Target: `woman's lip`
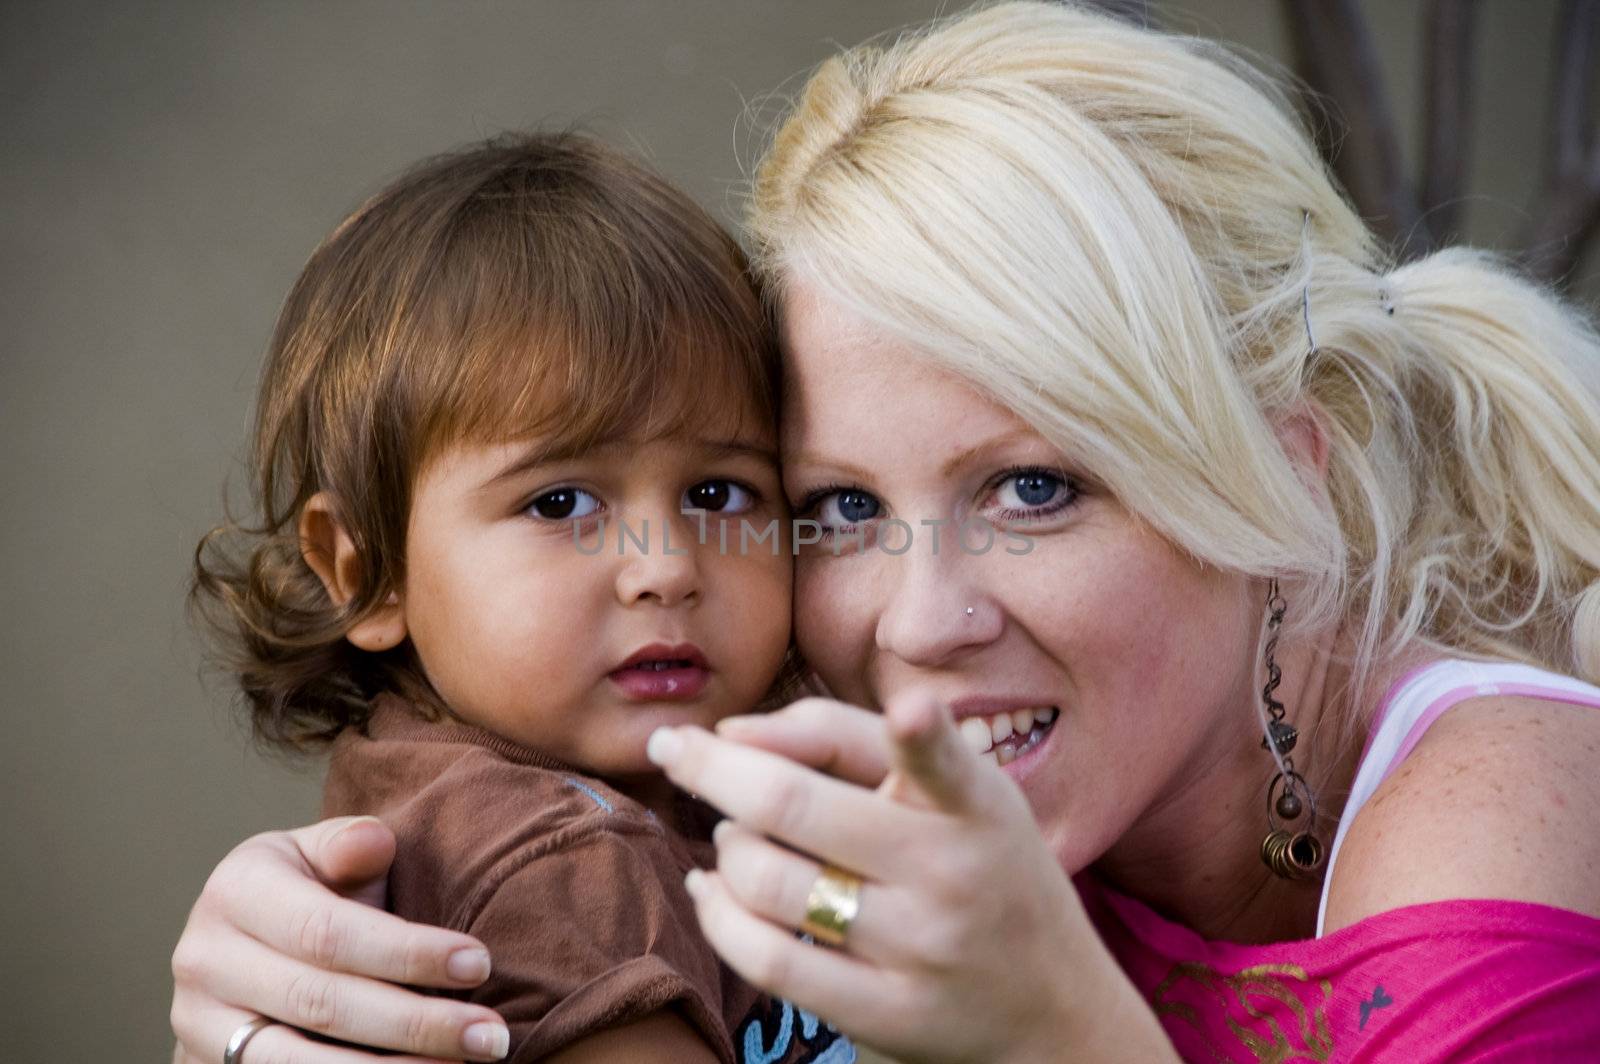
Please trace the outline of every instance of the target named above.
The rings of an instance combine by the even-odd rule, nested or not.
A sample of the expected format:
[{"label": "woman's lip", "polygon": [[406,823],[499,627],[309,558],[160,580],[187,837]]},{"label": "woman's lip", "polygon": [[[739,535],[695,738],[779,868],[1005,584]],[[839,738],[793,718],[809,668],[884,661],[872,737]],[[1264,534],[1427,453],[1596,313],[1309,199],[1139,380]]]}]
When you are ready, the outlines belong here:
[{"label": "woman's lip", "polygon": [[1053,696],[1043,695],[1035,697],[1025,696],[996,696],[970,695],[954,699],[948,702],[953,717],[957,724],[967,717],[978,716],[991,716],[998,713],[1045,706],[1056,705],[1058,700]]},{"label": "woman's lip", "polygon": [[643,702],[666,701],[688,701],[698,696],[704,689],[709,679],[710,670],[700,666],[685,666],[658,670],[635,668],[621,668],[610,673],[608,678],[631,700]]}]

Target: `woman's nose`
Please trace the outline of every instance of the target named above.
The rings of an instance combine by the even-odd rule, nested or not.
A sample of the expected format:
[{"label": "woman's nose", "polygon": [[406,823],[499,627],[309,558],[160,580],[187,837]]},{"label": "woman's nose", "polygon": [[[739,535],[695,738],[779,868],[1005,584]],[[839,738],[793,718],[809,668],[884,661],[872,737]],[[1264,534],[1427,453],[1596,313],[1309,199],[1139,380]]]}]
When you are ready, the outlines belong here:
[{"label": "woman's nose", "polygon": [[616,589],[619,602],[625,606],[652,600],[666,607],[698,600],[702,591],[697,525],[682,514],[651,516],[634,525],[620,523],[616,533],[615,545],[623,558],[617,572]]},{"label": "woman's nose", "polygon": [[944,666],[968,651],[990,644],[999,636],[1002,622],[1001,611],[978,579],[970,560],[948,554],[936,556],[918,549],[888,562],[898,570],[891,576],[890,590],[877,623],[875,638],[878,649],[911,665],[928,668]]}]

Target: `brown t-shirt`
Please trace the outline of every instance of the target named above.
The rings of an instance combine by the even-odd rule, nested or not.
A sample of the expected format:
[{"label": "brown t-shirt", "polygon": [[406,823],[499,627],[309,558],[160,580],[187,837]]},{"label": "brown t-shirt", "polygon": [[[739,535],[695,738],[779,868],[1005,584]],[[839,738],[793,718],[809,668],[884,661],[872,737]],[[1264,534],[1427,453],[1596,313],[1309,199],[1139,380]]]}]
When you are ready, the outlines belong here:
[{"label": "brown t-shirt", "polygon": [[398,852],[389,877],[388,908],[404,918],[463,931],[486,943],[494,966],[486,984],[457,996],[498,1010],[511,1028],[511,1063],[532,1061],[598,1031],[671,1008],[691,1024],[726,1064],[846,1064],[856,1058],[848,1039],[790,1004],[759,993],[724,966],[701,935],[683,879],[688,869],[715,863],[707,832],[715,813],[686,797],[680,821],[697,824],[693,835],[680,834],[645,807],[594,777],[479,728],[457,722],[424,720],[394,695],[381,695],[365,732],[350,728],[335,742],[324,790],[323,816],[369,813],[381,817],[398,836]]}]

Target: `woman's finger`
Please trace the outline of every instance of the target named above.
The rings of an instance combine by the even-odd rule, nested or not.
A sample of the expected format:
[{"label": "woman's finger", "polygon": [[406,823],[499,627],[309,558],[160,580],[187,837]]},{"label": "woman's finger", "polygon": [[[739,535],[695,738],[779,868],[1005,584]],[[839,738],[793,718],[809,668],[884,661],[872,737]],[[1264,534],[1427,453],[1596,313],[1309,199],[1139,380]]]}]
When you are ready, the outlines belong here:
[{"label": "woman's finger", "polygon": [[[241,1057],[244,1064],[373,1064],[380,1059],[387,1064],[449,1064],[460,1057],[425,1057],[370,1053],[359,1049],[318,1041],[288,1026],[274,1023],[263,1028],[250,1039]],[[216,1008],[206,1016],[208,1030],[195,1052],[185,1052],[181,1047],[173,1064],[212,1064],[223,1059],[227,1044],[233,1033],[256,1017],[252,1014],[231,1008]]]},{"label": "woman's finger", "polygon": [[928,691],[910,690],[888,700],[885,709],[886,730],[890,740],[893,770],[882,791],[900,801],[920,805],[919,798],[944,812],[955,814],[971,813],[983,808],[985,791],[984,765],[962,741],[948,709]]},{"label": "woman's finger", "polygon": [[933,826],[927,812],[882,799],[871,791],[825,776],[778,755],[721,739],[698,727],[662,727],[651,735],[646,753],[679,787],[694,793],[746,827],[825,860],[872,878],[891,879],[902,859],[902,848],[911,846]]},{"label": "woman's finger", "polygon": [[871,788],[879,786],[890,768],[890,745],[881,714],[826,698],[809,696],[772,713],[725,718],[715,726],[718,736],[775,753],[837,778]]},{"label": "woman's finger", "polygon": [[806,943],[789,932],[752,914],[738,902],[718,873],[692,872],[688,884],[702,931],[716,952],[746,981],[850,1031],[864,1028],[872,1014],[885,1015],[896,1010],[897,988],[891,975],[849,953]]},{"label": "woman's finger", "polygon": [[[205,985],[212,998],[286,1024],[354,1044],[448,1059],[495,1060],[504,1056],[509,1036],[504,1021],[490,1008],[423,995],[383,982],[325,970],[285,957],[248,938],[229,946],[228,953],[234,962],[211,973]],[[250,1043],[252,1051],[266,1035],[265,1031]],[[214,1039],[221,1029],[207,1032]]]},{"label": "woman's finger", "polygon": [[314,967],[416,986],[457,989],[478,985],[489,975],[490,957],[480,942],[470,936],[426,925],[411,923],[366,903],[341,897],[316,880],[315,857],[326,870],[329,849],[338,850],[332,838],[307,853],[291,834],[273,833],[249,841],[221,864],[205,891],[226,922],[278,951]]},{"label": "woman's finger", "polygon": [[387,873],[393,862],[397,841],[392,830],[377,817],[364,815],[331,818],[287,833],[318,880],[348,897],[382,907]]},{"label": "woman's finger", "polygon": [[[801,930],[812,888],[823,867],[808,857],[783,848],[727,819],[718,825],[714,836],[717,850],[717,872],[730,893],[750,912],[772,923]],[[846,949],[866,961],[881,962],[902,956],[896,945],[905,931],[892,916],[897,907],[888,899],[889,890],[869,881],[860,885],[859,912],[849,929]]]}]

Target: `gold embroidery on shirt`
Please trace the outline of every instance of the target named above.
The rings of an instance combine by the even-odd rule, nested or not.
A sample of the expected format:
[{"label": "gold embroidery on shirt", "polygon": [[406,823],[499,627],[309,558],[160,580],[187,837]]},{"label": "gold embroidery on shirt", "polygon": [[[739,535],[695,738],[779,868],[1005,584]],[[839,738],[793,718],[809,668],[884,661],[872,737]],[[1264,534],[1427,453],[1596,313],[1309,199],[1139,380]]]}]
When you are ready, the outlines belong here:
[{"label": "gold embroidery on shirt", "polygon": [[[1204,963],[1179,963],[1150,995],[1157,1016],[1172,1018],[1193,1028],[1219,1063],[1237,1061],[1240,1049],[1251,1053],[1256,1064],[1288,1064],[1292,1062],[1327,1062],[1334,1046],[1324,1007],[1331,995],[1331,982],[1325,979],[1314,982],[1300,966],[1269,964],[1254,966],[1227,977]],[[1234,1047],[1216,1044],[1202,1020],[1201,1008],[1210,1014],[1218,1011],[1238,1042]],[[1280,1021],[1286,1013],[1293,1017],[1294,1030],[1286,1031]]]}]

